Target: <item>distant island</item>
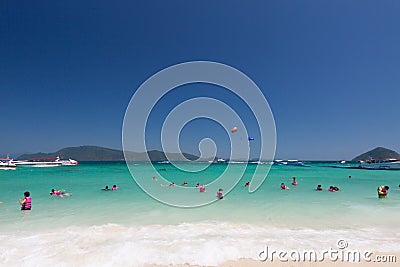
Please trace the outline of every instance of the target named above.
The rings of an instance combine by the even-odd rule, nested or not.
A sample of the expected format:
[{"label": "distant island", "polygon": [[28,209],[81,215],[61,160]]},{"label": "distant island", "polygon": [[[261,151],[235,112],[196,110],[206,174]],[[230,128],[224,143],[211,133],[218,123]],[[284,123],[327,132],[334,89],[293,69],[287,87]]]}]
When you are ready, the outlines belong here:
[{"label": "distant island", "polygon": [[[28,160],[36,158],[52,158],[59,157],[63,159],[67,159],[71,158],[80,161],[124,161],[124,155],[122,150],[112,149],[103,147],[95,146],[80,146],[78,147],[67,147],[52,153],[44,153],[24,154],[18,157],[18,160]],[[166,155],[163,151],[151,150],[153,151],[143,152],[127,152],[130,160],[135,161],[147,161],[146,153],[149,157],[151,161],[164,161],[168,160]],[[167,153],[169,160],[196,160],[200,157],[186,153],[183,153],[184,159],[180,153]]]},{"label": "distant island", "polygon": [[371,158],[376,160],[395,159],[400,159],[400,154],[395,151],[382,147],[378,147],[376,148],[375,148],[354,158],[353,161],[363,161],[370,160]]}]

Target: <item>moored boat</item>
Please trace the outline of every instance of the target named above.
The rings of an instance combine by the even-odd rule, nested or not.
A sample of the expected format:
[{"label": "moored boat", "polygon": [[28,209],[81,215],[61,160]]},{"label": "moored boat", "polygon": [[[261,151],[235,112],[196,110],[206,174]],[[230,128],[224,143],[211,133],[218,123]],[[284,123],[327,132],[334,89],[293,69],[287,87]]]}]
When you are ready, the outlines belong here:
[{"label": "moored boat", "polygon": [[18,166],[37,167],[49,167],[68,166],[73,166],[78,165],[78,161],[72,159],[64,160],[60,159],[60,157],[55,157],[57,158],[36,158],[28,160],[12,160],[11,162],[16,165]]},{"label": "moored boat", "polygon": [[392,159],[378,160],[370,159],[372,160],[360,161],[358,162],[360,168],[371,169],[377,169],[400,170],[400,160],[396,159]]}]

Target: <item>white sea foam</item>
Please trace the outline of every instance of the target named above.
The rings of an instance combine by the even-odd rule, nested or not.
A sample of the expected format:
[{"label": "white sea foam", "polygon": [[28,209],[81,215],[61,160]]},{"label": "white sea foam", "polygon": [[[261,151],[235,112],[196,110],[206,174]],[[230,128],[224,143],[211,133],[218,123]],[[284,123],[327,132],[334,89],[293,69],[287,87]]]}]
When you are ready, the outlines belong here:
[{"label": "white sea foam", "polygon": [[239,224],[208,221],[210,222],[187,223],[172,225],[127,226],[115,224],[85,227],[69,227],[64,229],[44,231],[33,233],[24,232],[0,234],[0,266],[7,266],[141,266],[149,264],[192,264],[212,266],[228,260],[233,260],[242,258],[257,259],[257,253],[266,245],[275,249],[313,249],[317,250],[335,248],[338,240],[343,239],[347,240],[351,249],[378,251],[397,251],[400,239],[400,235],[387,229],[367,229],[325,230],[303,229],[285,229],[247,224]]}]

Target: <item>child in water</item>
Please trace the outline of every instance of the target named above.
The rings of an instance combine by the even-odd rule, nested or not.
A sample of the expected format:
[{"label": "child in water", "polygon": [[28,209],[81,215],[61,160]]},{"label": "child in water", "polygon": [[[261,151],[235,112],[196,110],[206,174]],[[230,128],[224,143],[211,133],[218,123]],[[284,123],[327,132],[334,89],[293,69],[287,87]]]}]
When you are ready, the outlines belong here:
[{"label": "child in water", "polygon": [[118,190],[118,187],[115,185],[114,184],[111,190],[114,191]]},{"label": "child in water", "polygon": [[295,177],[293,177],[292,185],[295,186],[297,186],[297,182]]},{"label": "child in water", "polygon": [[28,192],[24,192],[24,199],[19,199],[19,202],[21,206],[21,210],[31,210],[32,204],[32,200],[30,196],[30,192],[26,191]]},{"label": "child in water", "polygon": [[316,189],[318,191],[322,191],[323,189],[322,190],[322,185],[318,185]]},{"label": "child in water", "polygon": [[246,182],[245,185],[245,187],[249,187],[250,186],[250,182]]}]

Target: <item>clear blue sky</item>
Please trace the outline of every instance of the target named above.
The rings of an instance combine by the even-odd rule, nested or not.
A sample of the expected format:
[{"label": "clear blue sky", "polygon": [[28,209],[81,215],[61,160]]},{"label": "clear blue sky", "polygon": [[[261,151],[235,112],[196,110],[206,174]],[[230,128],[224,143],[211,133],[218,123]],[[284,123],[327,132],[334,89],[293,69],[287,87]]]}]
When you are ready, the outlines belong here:
[{"label": "clear blue sky", "polygon": [[[400,81],[400,1],[370,1],[366,0],[320,1],[201,1],[144,1],[140,4],[133,1],[5,1],[0,2],[0,96],[1,126],[0,155],[28,152],[51,152],[67,146],[92,145],[121,148],[121,130],[124,113],[131,97],[142,82],[161,69],[177,63],[194,60],[209,60],[225,63],[241,70],[256,82],[268,100],[274,114],[277,128],[277,157],[308,159],[347,159],[376,146],[383,146],[400,151],[400,126],[399,119]],[[182,137],[182,148],[188,152],[197,152],[197,144],[192,144],[205,134],[195,130],[206,122],[199,121],[189,125],[187,135]],[[189,91],[195,96],[212,95],[212,86],[191,86],[198,89]],[[159,148],[159,137],[155,134],[150,137],[153,148]],[[175,100],[191,98],[190,92],[175,95]],[[220,133],[221,129],[209,126],[207,134]],[[218,99],[236,100],[221,94]],[[223,148],[219,153],[223,157],[226,152]],[[247,114],[245,106],[240,112]]]}]

